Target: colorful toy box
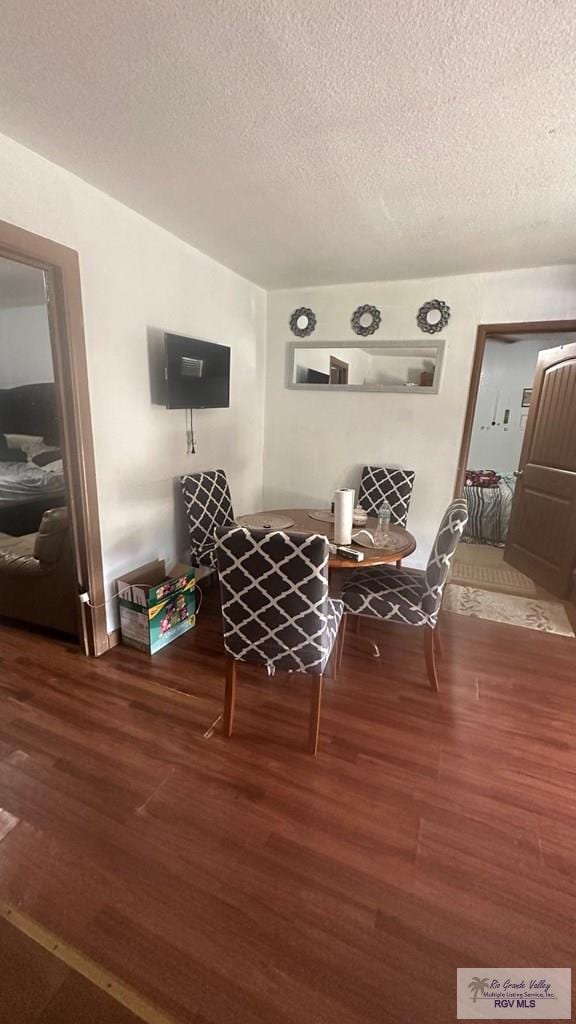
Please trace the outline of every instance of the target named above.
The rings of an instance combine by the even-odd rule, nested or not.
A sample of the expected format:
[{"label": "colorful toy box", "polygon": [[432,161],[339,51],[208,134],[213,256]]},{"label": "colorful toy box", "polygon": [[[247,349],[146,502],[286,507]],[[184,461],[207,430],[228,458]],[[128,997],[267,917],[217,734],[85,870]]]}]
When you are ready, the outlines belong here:
[{"label": "colorful toy box", "polygon": [[123,642],[150,654],[156,653],[195,625],[196,598],[195,589],[195,570],[189,566],[176,564],[167,575],[164,560],[157,560],[126,574],[116,582],[120,611],[120,624]]}]

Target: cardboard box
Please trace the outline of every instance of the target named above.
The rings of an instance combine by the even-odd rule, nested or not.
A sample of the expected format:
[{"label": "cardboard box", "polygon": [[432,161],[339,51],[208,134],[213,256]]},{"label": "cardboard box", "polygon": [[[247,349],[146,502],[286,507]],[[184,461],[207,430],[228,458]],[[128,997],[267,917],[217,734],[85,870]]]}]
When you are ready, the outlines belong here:
[{"label": "cardboard box", "polygon": [[126,574],[116,581],[120,611],[120,624],[123,642],[138,649],[154,654],[195,625],[196,598],[195,589],[195,570],[189,566],[176,564],[167,575],[164,561],[157,560]]}]

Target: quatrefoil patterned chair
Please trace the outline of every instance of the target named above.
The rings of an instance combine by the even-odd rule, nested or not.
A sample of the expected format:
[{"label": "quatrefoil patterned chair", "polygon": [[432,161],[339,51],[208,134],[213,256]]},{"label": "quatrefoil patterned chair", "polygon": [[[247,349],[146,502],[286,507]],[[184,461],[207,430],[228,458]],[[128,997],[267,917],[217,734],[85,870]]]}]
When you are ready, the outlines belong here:
[{"label": "quatrefoil patterned chair", "polygon": [[328,597],[328,540],[322,536],[232,527],[216,529],[216,554],[220,585],[226,667],[226,684],[223,735],[231,736],[235,707],[237,662],[248,662],[263,666],[272,675],[277,671],[312,675],[313,683],[307,750],[314,755],[317,751],[323,678],[338,637],[335,661],[340,661],[343,631],[339,631],[343,610],[342,602]]},{"label": "quatrefoil patterned chair", "polygon": [[363,466],[358,501],[359,506],[365,510],[369,515],[377,516],[383,501],[387,501],[390,506],[392,524],[406,528],[408,513],[415,477],[415,471],[374,466]]},{"label": "quatrefoil patterned chair", "polygon": [[463,532],[468,516],[466,499],[460,498],[453,501],[444,514],[425,571],[387,566],[371,568],[354,572],[344,583],[342,597],[346,614],[369,617],[424,628],[425,654],[429,682],[432,689],[438,692],[438,682],[435,656],[438,645],[437,622],[451,561]]},{"label": "quatrefoil patterned chair", "polygon": [[180,478],[189,530],[191,563],[196,566],[216,567],[215,549],[216,545],[214,534],[217,527],[221,526],[226,527],[233,523],[234,519],[232,503],[227,479],[224,470],[219,469],[214,471],[206,471],[184,476]]}]

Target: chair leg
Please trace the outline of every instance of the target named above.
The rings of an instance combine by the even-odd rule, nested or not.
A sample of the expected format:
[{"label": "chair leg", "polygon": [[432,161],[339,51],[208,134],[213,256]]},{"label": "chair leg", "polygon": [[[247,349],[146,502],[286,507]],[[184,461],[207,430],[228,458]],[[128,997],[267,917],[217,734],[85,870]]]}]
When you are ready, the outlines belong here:
[{"label": "chair leg", "polygon": [[232,658],[226,657],[226,672],[225,703],[223,721],[223,733],[225,737],[230,737],[232,733],[234,717],[236,693],[237,671],[237,666],[236,661]]},{"label": "chair leg", "polygon": [[321,704],[323,680],[322,675],[312,677],[312,692],[310,714],[309,725],[308,748],[308,752],[315,756],[317,752],[318,746]]},{"label": "chair leg", "polygon": [[338,638],[337,638],[332,648],[329,659],[324,667],[324,678],[332,680],[336,679],[337,669],[337,660],[338,656],[337,652]]},{"label": "chair leg", "polygon": [[424,644],[425,656],[428,678],[431,689],[437,693],[439,688],[435,659],[435,651],[434,630],[429,627],[424,627]]},{"label": "chair leg", "polygon": [[402,559],[398,559],[400,560],[396,560],[395,564],[397,568],[401,568],[402,564]]},{"label": "chair leg", "polygon": [[351,635],[351,643],[355,644],[357,649],[364,651],[363,652],[369,651],[375,659],[380,657],[380,650],[376,642],[364,636],[359,636],[360,628],[359,630],[361,616],[349,612],[346,616],[347,627]]},{"label": "chair leg", "polygon": [[434,633],[435,653],[438,658],[441,658],[443,654],[443,647],[439,628],[438,623],[433,631]]},{"label": "chair leg", "polygon": [[345,638],[347,628],[348,618],[346,614],[343,614],[338,636],[337,669],[339,671],[341,666],[344,648]]}]

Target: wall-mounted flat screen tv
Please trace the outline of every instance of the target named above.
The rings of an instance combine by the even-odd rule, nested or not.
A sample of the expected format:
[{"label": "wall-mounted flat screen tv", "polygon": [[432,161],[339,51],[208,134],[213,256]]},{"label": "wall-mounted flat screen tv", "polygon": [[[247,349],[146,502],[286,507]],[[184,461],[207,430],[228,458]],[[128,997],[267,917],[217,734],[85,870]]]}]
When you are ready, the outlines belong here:
[{"label": "wall-mounted flat screen tv", "polygon": [[230,349],[226,346],[167,333],[165,337],[165,359],[166,407],[172,409],[224,408],[229,406]]}]

